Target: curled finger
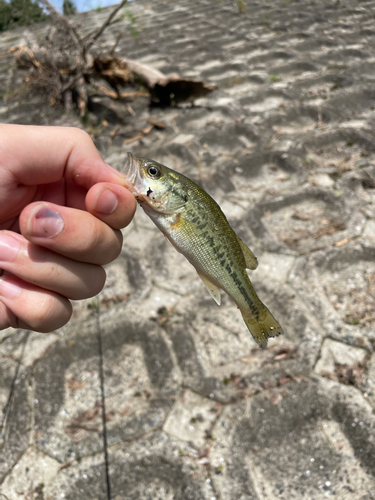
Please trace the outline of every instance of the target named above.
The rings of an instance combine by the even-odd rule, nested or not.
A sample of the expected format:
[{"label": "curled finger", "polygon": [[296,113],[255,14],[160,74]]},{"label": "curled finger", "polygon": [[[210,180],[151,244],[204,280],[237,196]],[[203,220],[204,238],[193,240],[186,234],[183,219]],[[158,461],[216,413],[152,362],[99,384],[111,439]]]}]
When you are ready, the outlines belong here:
[{"label": "curled finger", "polygon": [[20,229],[23,236],[29,241],[53,251],[70,259],[93,264],[104,265],[114,260],[120,253],[122,246],[122,236],[121,231],[112,228],[89,212],[44,202],[37,202],[27,205],[20,216]]},{"label": "curled finger", "polygon": [[5,273],[0,279],[0,301],[2,305],[0,309],[0,326],[4,328],[11,326],[15,328],[21,328],[28,329],[45,333],[58,329],[68,322],[72,313],[72,307],[69,300],[62,296],[53,292],[39,288],[24,281],[17,277]]},{"label": "curled finger", "polygon": [[43,247],[34,244],[28,241],[21,235],[8,231],[0,231],[0,267],[9,273],[17,276],[27,282],[37,286],[57,293],[71,299],[77,300],[92,297],[101,291],[105,282],[106,273],[101,266],[69,259]]}]

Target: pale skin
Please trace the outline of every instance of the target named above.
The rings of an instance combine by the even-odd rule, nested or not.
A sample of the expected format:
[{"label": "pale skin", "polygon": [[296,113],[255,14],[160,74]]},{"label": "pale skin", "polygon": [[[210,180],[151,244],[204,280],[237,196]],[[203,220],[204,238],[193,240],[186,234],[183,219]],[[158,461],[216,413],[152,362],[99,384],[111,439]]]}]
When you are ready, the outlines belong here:
[{"label": "pale skin", "polygon": [[122,235],[120,229],[129,224],[135,212],[136,203],[132,194],[121,185],[122,176],[103,162],[89,135],[79,129],[60,127],[39,127],[15,125],[0,125],[0,329],[11,327],[47,332],[55,330],[68,322],[72,313],[71,299],[77,300],[94,296],[103,288],[106,276],[103,266],[118,257],[122,247]]}]

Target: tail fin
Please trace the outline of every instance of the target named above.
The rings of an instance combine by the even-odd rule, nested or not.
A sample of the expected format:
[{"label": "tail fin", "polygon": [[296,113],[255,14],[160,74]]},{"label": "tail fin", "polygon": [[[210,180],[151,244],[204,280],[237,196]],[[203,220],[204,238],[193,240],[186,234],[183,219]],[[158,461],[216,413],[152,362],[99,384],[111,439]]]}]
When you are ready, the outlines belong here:
[{"label": "tail fin", "polygon": [[241,311],[244,320],[254,339],[260,347],[260,348],[265,349],[267,346],[268,338],[277,336],[283,333],[283,329],[282,328],[272,315],[268,309],[264,306],[260,313],[260,317],[257,319],[251,314]]}]

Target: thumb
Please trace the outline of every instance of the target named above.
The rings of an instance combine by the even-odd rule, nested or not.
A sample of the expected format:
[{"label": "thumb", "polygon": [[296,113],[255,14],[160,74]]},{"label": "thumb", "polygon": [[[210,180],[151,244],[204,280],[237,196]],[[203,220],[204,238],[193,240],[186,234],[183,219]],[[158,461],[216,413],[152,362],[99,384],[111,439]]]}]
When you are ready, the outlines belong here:
[{"label": "thumb", "polygon": [[39,184],[46,184],[56,182],[62,179],[70,180],[87,189],[99,182],[121,183],[122,176],[104,162],[89,135],[85,132],[77,128],[65,127],[47,127],[16,125],[6,125],[0,125],[0,179],[3,180],[2,169],[6,171],[6,179],[9,189],[12,182],[14,186],[35,186]]}]

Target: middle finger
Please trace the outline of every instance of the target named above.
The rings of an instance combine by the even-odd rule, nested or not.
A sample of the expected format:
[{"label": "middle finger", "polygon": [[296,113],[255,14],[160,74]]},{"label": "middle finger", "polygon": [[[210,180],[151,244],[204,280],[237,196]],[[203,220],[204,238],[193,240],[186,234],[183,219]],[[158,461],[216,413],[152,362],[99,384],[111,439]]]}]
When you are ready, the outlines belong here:
[{"label": "middle finger", "polygon": [[90,213],[85,211],[61,206],[46,202],[38,202],[27,205],[20,216],[20,231],[26,239],[38,245],[42,246],[67,257],[82,262],[103,265],[112,261],[119,255],[122,245],[122,236],[121,231],[112,228]]}]

